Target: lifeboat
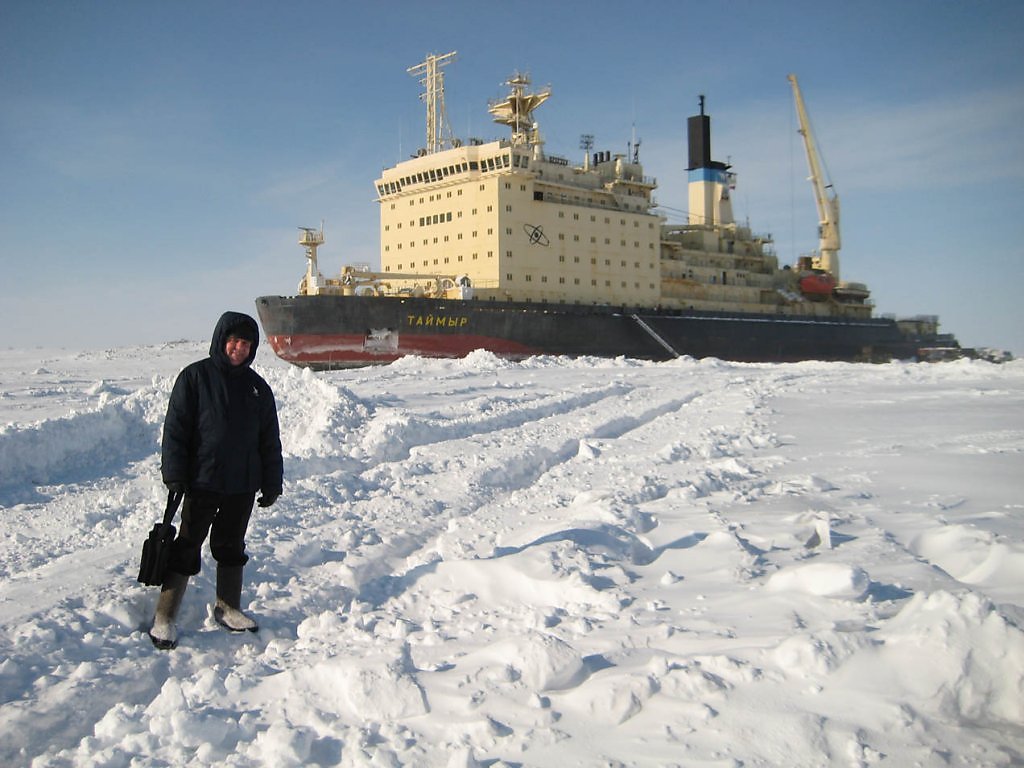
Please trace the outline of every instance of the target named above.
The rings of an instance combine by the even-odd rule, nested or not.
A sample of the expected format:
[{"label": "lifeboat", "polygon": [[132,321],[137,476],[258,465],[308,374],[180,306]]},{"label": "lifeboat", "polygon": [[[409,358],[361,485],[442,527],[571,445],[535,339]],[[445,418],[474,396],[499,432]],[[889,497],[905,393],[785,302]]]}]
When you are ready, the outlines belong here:
[{"label": "lifeboat", "polygon": [[836,280],[831,274],[821,271],[815,271],[804,274],[800,277],[798,283],[801,292],[807,298],[811,300],[822,300],[829,297],[832,293],[836,286]]}]

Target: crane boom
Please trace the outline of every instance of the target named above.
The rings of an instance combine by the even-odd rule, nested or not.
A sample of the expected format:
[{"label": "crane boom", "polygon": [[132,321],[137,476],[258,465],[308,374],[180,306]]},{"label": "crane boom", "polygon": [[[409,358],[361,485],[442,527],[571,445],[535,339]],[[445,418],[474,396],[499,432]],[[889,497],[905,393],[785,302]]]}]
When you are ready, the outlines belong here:
[{"label": "crane boom", "polygon": [[791,74],[787,76],[792,86],[800,128],[799,132],[803,138],[807,159],[819,217],[819,252],[815,266],[833,275],[839,281],[840,219],[839,197],[831,183],[827,183],[802,94],[795,75]]}]

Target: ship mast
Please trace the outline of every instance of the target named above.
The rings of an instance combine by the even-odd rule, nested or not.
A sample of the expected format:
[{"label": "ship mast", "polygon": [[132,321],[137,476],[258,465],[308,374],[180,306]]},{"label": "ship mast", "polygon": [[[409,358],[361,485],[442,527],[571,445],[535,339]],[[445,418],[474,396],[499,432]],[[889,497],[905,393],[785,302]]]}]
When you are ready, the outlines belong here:
[{"label": "ship mast", "polygon": [[457,53],[453,51],[441,56],[429,54],[425,61],[406,70],[411,75],[425,75],[420,81],[426,88],[420,99],[426,103],[426,153],[431,154],[453,145],[453,136],[447,117],[444,98],[444,76],[440,69],[453,61]]},{"label": "ship mast", "polygon": [[813,187],[819,218],[819,255],[814,266],[829,273],[838,281],[840,276],[839,267],[840,234],[839,215],[840,208],[838,196],[832,184],[826,182],[826,178],[803,98],[795,75],[791,74],[787,76],[792,86],[800,126],[799,131],[804,140],[810,174],[809,180]]}]

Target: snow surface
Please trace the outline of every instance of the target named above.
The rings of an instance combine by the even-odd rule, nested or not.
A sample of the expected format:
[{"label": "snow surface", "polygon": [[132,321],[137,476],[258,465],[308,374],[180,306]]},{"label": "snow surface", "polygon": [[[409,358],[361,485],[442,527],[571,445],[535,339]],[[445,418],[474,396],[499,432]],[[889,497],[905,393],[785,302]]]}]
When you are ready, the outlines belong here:
[{"label": "snow surface", "polygon": [[213,622],[210,555],[185,597],[178,650],[158,653],[145,636],[158,590],[135,583],[140,545],[163,509],[157,447],[169,389],[180,366],[205,355],[205,341],[100,352],[0,350],[0,765],[467,766],[998,766],[1024,763],[1024,363],[748,365],[685,359],[669,363],[541,357],[514,364],[479,352],[457,361],[405,359],[386,367],[320,375],[289,367],[262,349],[257,367],[276,391],[286,454],[286,491],[275,507],[254,512],[245,598],[262,625],[258,635],[228,635]]}]

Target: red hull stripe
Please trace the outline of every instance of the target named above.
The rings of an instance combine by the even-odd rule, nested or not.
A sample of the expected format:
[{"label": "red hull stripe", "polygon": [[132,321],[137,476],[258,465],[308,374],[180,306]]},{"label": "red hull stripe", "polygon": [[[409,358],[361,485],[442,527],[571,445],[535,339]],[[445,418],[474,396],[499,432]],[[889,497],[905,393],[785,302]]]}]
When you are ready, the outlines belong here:
[{"label": "red hull stripe", "polygon": [[523,357],[542,352],[509,340],[477,335],[446,335],[407,334],[399,340],[397,347],[382,349],[366,349],[364,336],[347,334],[295,334],[289,335],[270,335],[267,340],[278,356],[289,362],[301,364],[331,364],[389,362],[408,355],[431,357],[462,357],[477,349],[485,349],[500,356]]}]

